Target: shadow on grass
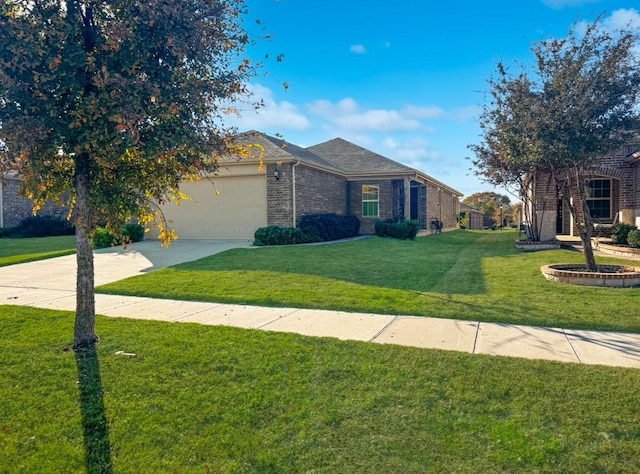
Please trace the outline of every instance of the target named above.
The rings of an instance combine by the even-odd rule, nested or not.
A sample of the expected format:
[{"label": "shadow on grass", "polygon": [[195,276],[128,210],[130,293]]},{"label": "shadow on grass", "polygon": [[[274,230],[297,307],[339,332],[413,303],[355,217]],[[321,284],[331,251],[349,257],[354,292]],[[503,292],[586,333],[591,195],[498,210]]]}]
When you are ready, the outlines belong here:
[{"label": "shadow on grass", "polygon": [[112,473],[108,424],[105,414],[99,362],[95,344],[90,346],[76,349],[75,354],[78,372],[84,443],[85,447],[85,460],[88,473],[103,473],[108,474]]},{"label": "shadow on grass", "polygon": [[[298,282],[302,276],[323,278],[366,286],[399,290],[467,295],[486,294],[488,290],[481,269],[482,260],[488,257],[514,254],[513,237],[516,233],[494,234],[474,234],[461,232],[424,237],[411,241],[376,238],[330,245],[273,247],[256,250],[239,249],[175,266],[169,271],[155,276],[159,283],[176,279],[210,282],[211,274],[226,272],[225,277],[234,272],[241,272],[243,281],[252,278],[252,272],[268,272],[274,275],[289,275]],[[145,293],[143,276],[127,280],[127,284],[140,282],[141,293]],[[108,289],[108,285],[99,289]]]}]

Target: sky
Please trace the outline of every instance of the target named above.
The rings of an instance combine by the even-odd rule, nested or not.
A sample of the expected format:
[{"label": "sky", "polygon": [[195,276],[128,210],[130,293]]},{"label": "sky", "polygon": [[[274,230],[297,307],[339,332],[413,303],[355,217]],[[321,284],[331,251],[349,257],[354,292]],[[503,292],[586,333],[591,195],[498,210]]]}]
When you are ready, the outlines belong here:
[{"label": "sky", "polygon": [[[553,37],[564,37],[574,22],[593,22],[600,14],[605,29],[629,24],[640,33],[640,6],[635,1],[597,0],[395,0],[380,2],[357,0],[245,0],[249,11],[244,25],[256,42],[246,51],[251,60],[264,62],[260,72],[249,84],[255,100],[262,100],[265,105],[256,112],[249,105],[240,107],[242,117],[228,116],[226,123],[242,131],[257,130],[306,148],[339,137],[427,174],[466,195],[486,191],[506,192],[482,181],[474,172],[468,145],[481,143],[479,119],[483,104],[488,100],[488,79],[495,73],[498,61],[502,61],[514,69],[532,63],[531,45],[535,42]],[[262,40],[263,28],[271,37],[267,40]]]}]

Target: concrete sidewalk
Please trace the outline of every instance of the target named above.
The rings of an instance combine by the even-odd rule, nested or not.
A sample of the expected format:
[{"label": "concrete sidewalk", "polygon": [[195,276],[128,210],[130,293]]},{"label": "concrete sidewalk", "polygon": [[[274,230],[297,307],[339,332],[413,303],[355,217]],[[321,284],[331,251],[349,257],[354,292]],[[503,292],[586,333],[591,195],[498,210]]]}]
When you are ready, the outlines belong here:
[{"label": "concrete sidewalk", "polygon": [[[476,354],[485,354],[580,363],[640,368],[640,334],[571,330],[409,316],[395,316],[288,308],[267,308],[251,306],[179,301],[97,294],[96,299],[96,312],[109,317],[125,317],[173,322],[186,322],[295,333],[304,335],[458,351]],[[67,256],[0,268],[0,301],[11,304],[70,311],[75,310],[75,256]],[[128,250],[116,249],[95,252],[96,286],[232,248],[249,246],[243,242],[178,241],[168,249],[161,249],[158,243],[152,241],[133,245]]]}]

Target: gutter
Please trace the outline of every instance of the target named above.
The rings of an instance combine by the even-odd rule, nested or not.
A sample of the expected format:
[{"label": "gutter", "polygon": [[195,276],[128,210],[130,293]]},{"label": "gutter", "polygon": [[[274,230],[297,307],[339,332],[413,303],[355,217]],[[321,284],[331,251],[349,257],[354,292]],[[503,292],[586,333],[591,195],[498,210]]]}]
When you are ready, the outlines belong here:
[{"label": "gutter", "polygon": [[298,159],[292,166],[292,227],[295,228],[297,223],[296,220],[297,205],[296,200],[296,167],[301,163]]}]

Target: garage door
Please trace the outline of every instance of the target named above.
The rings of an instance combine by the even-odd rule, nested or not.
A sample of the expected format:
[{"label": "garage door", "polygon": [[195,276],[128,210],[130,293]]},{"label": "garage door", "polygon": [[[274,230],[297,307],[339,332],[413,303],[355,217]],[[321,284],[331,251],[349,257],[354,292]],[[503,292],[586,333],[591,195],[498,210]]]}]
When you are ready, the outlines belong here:
[{"label": "garage door", "polygon": [[181,185],[181,191],[190,196],[193,200],[183,201],[179,206],[172,202],[161,207],[180,239],[219,239],[228,240],[243,239],[252,240],[256,229],[267,226],[266,178],[263,174],[254,176],[214,177],[211,181],[204,179],[196,183],[187,182]]}]

